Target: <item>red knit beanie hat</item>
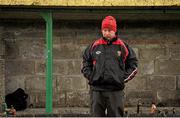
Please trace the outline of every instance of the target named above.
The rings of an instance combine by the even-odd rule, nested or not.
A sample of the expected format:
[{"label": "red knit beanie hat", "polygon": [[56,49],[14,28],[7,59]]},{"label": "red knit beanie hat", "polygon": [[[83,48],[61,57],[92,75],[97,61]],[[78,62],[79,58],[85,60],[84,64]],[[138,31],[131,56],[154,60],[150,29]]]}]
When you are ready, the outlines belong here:
[{"label": "red knit beanie hat", "polygon": [[111,16],[108,16],[103,19],[101,29],[104,30],[102,29],[107,28],[114,31],[115,33],[117,31],[117,27],[116,20],[115,18]]}]

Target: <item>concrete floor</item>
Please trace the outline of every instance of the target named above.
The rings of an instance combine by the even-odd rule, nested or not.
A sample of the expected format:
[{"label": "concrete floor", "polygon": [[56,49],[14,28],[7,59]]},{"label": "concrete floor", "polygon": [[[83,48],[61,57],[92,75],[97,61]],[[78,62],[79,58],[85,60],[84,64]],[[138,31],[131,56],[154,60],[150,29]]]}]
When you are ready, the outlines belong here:
[{"label": "concrete floor", "polygon": [[[89,113],[89,108],[85,108],[71,107],[68,107],[64,108],[53,108],[53,113],[51,114],[46,114],[45,108],[29,108],[22,111],[17,111],[17,116],[22,117],[22,116],[27,117],[41,117],[45,116],[62,117],[64,116],[69,117],[86,117],[90,116]],[[146,107],[142,107],[140,108],[140,112],[141,113],[137,114],[137,111],[136,107],[128,107],[130,108],[126,108],[128,112],[127,116],[125,113],[125,116],[134,117],[139,117],[152,116],[156,116],[165,117],[163,116],[171,117],[173,116],[180,117],[180,107],[175,107],[176,114],[174,115],[172,111],[172,108],[174,107],[159,107],[158,110],[162,112],[155,114],[154,115],[150,114],[150,108]]]}]

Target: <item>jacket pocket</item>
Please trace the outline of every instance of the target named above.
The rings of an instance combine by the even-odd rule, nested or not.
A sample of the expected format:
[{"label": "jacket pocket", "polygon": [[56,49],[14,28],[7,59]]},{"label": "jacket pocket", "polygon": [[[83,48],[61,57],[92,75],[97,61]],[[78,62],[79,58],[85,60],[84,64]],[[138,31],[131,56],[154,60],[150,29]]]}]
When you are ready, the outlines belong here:
[{"label": "jacket pocket", "polygon": [[95,64],[89,78],[89,83],[92,83],[94,75],[95,75],[96,67],[96,66]]}]

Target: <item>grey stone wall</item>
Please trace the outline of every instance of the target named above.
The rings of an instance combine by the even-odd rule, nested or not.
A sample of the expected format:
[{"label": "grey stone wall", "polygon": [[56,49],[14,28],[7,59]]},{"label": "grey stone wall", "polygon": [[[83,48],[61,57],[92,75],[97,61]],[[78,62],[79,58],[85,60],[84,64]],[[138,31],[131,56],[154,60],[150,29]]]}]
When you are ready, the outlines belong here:
[{"label": "grey stone wall", "polygon": [[0,97],[4,97],[5,95],[5,62],[4,58],[5,52],[5,44],[2,38],[3,27],[0,26]]},{"label": "grey stone wall", "polygon": [[[180,98],[179,92],[180,88],[180,39],[179,41],[180,33],[180,25],[179,21],[145,21],[137,20],[139,21],[118,22],[119,28],[118,32],[121,38],[125,40],[128,44],[132,46],[136,53],[139,60],[138,75],[126,85],[125,91],[126,103],[127,106],[136,106],[138,99],[146,106],[150,105],[152,101],[163,104],[167,106],[180,106],[179,102]],[[89,107],[89,87],[86,80],[80,72],[82,58],[81,57],[83,51],[86,47],[90,43],[101,36],[100,31],[101,21],[70,21],[67,20],[63,21],[58,21],[54,22],[53,37],[53,107]],[[23,88],[29,95],[29,104],[33,104],[34,107],[45,107],[45,47],[45,26],[42,21],[21,22],[17,20],[11,21],[3,21],[0,26],[4,28],[3,39],[5,40],[6,48],[6,55],[5,72],[6,76],[5,83],[5,88],[6,94],[11,93],[19,87]]]}]

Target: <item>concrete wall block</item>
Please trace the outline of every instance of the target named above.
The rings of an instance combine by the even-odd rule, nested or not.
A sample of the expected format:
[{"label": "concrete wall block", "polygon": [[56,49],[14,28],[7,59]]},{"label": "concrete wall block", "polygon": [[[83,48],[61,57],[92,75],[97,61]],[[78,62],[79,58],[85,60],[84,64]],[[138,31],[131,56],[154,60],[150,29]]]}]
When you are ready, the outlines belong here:
[{"label": "concrete wall block", "polygon": [[67,75],[68,73],[68,62],[70,61],[64,60],[58,60],[57,62],[57,60],[53,62],[53,72],[54,74],[58,74]]},{"label": "concrete wall block", "polygon": [[25,76],[6,76],[5,83],[5,93],[8,94],[13,92],[19,88],[21,88],[25,90]]},{"label": "concrete wall block", "polygon": [[[32,104],[36,106],[33,107],[45,107],[45,101],[46,103],[45,99],[47,98],[45,98],[46,94],[45,96],[46,92],[46,80],[45,76],[28,76],[30,77],[26,77],[25,82],[25,89],[30,97],[29,96],[29,100],[28,104]],[[57,108],[58,102],[58,94],[56,94],[57,92],[56,85],[57,87],[56,82],[56,77],[57,76],[53,77],[53,81],[52,85],[53,91],[53,106],[54,104]]]},{"label": "concrete wall block", "polygon": [[53,36],[53,48],[57,48],[61,45],[63,44],[64,45],[69,43],[73,43],[76,44],[74,38],[71,37],[73,36],[65,37]]},{"label": "concrete wall block", "polygon": [[4,97],[5,95],[5,60],[4,59],[0,59],[0,98],[1,96]]},{"label": "concrete wall block", "polygon": [[[59,75],[78,75],[82,73],[80,71],[81,67],[81,60],[70,60],[66,59],[68,60],[54,60],[53,63],[53,73]],[[46,69],[46,65],[44,61],[36,61],[35,64],[35,73],[41,74],[45,74]]]},{"label": "concrete wall block", "polygon": [[46,98],[45,95],[45,91],[29,91],[31,92],[27,92],[29,96],[28,100],[29,98],[29,105],[32,104],[34,108],[41,108],[45,107],[45,102]]},{"label": "concrete wall block", "polygon": [[[137,26],[136,29],[132,29],[130,28],[126,29],[126,32],[130,33],[126,36],[129,39],[140,39],[155,40],[164,40],[169,39],[174,40],[178,39],[179,35],[180,35],[179,32],[180,31],[176,31],[177,29],[175,28],[168,31],[167,29],[169,28],[166,27],[162,28],[162,26],[156,27],[153,25],[152,26],[154,27],[149,26],[151,27],[149,27],[143,28],[143,30]],[[160,22],[159,24],[161,24]],[[147,30],[145,29],[147,28]]]},{"label": "concrete wall block", "polygon": [[139,60],[138,67],[138,74],[145,75],[149,74],[148,75],[155,73],[154,72],[154,68],[155,64],[154,66],[154,60]]},{"label": "concrete wall block", "polygon": [[56,29],[55,35],[57,35],[64,34],[65,36],[75,33],[79,32],[80,33],[88,33],[88,32],[90,33],[94,31],[95,32],[100,31],[99,29],[101,28],[97,26],[100,25],[102,24],[100,24],[96,21],[90,22],[92,21],[80,20],[74,20],[70,22],[68,21],[63,20],[65,21],[58,22],[54,23],[56,24],[54,28]]},{"label": "concrete wall block", "polygon": [[6,71],[6,75],[8,76],[12,76],[25,75],[30,75],[34,74],[34,67],[35,69],[34,64],[35,66],[34,61],[19,60],[7,60],[5,64],[6,64],[5,67]]},{"label": "concrete wall block", "polygon": [[4,86],[5,87],[4,81],[5,83],[5,76],[4,75],[0,75],[0,85],[2,85],[2,90]]},{"label": "concrete wall block", "polygon": [[144,90],[139,91],[133,90],[128,90],[130,91],[126,91],[126,99],[125,104],[128,106],[137,106],[138,101],[140,101],[143,105],[144,106],[151,106],[149,105],[153,102],[152,101],[156,100],[156,94],[154,92],[145,90],[143,91]]},{"label": "concrete wall block", "polygon": [[45,30],[42,30],[45,28],[44,23],[45,22],[34,21],[36,22],[27,21],[27,23],[24,19],[24,21],[16,20],[12,20],[15,22],[5,22],[7,23],[11,23],[10,27],[6,27],[8,26],[4,27],[5,32],[6,31],[13,32],[15,32],[15,35],[19,36],[21,32],[22,33],[26,33],[25,35],[29,33],[31,34],[32,33],[36,34],[34,33],[40,34],[44,32],[45,34]]},{"label": "concrete wall block", "polygon": [[[31,103],[32,104],[34,108],[41,108],[45,107],[46,101],[46,91],[42,90],[37,90],[33,89],[35,90],[26,90],[26,92],[29,96],[27,102],[28,100],[28,107]],[[54,92],[54,89],[53,92],[53,102],[52,100],[53,104],[53,107],[64,107],[65,105],[65,96],[63,92],[59,92],[59,93]]]},{"label": "concrete wall block", "polygon": [[3,33],[3,26],[0,26],[0,38]]},{"label": "concrete wall block", "polygon": [[35,106],[34,98],[35,100],[35,94],[33,93],[30,92],[32,91],[27,91],[25,92],[29,95],[28,96],[27,102],[28,108],[30,104],[34,106],[32,106],[30,107],[35,107],[34,104]]},{"label": "concrete wall block", "polygon": [[29,76],[31,77],[26,77],[25,84],[26,90],[31,91],[31,90],[33,91],[37,90],[36,91],[38,90],[39,91],[43,90],[44,92],[46,89],[46,78],[43,76]]},{"label": "concrete wall block", "polygon": [[0,97],[4,97],[5,95],[5,76],[4,75],[0,75]]},{"label": "concrete wall block", "polygon": [[75,31],[72,30],[74,29],[68,28],[64,28],[63,30],[65,31],[60,30],[62,31],[55,31],[54,33],[54,37],[58,37],[60,39],[66,38],[65,39],[67,38],[68,39],[73,39],[73,41],[76,36]]},{"label": "concrete wall block", "polygon": [[[0,36],[0,56],[2,56],[5,55],[5,42],[1,39],[1,36]],[[1,30],[0,30],[1,31]],[[0,35],[1,35],[1,34]]]},{"label": "concrete wall block", "polygon": [[158,104],[160,104],[164,106],[168,106],[179,107],[180,105],[180,101],[179,103],[180,97],[180,91],[178,90],[158,90],[157,93],[157,100]]},{"label": "concrete wall block", "polygon": [[148,78],[148,76],[138,76],[138,75],[126,84],[126,90],[145,90],[146,89],[146,85],[147,83],[146,82]]},{"label": "concrete wall block", "polygon": [[141,103],[143,107],[150,107],[152,102],[153,100],[154,102],[154,97],[150,97],[148,98],[129,98],[125,100],[125,106],[130,107],[137,107],[138,102],[140,102]]},{"label": "concrete wall block", "polygon": [[125,92],[127,99],[129,96],[129,98],[133,97],[131,98],[147,98],[152,97],[153,93],[153,91],[149,90],[143,90],[139,91],[133,90],[127,90],[126,93]]},{"label": "concrete wall block", "polygon": [[57,92],[61,91],[62,90],[72,90],[72,79],[67,76],[57,76],[56,79],[56,86]]},{"label": "concrete wall block", "polygon": [[152,76],[148,79],[147,80],[147,84],[148,82],[147,87],[149,90],[155,90],[153,91],[160,90],[166,90],[164,91],[169,90],[175,90],[176,88],[176,77],[174,76],[166,76],[154,75],[156,76]]},{"label": "concrete wall block", "polygon": [[80,90],[87,90],[87,85],[85,84],[87,84],[85,79],[80,75],[74,75],[70,76],[68,75],[60,76],[56,75],[56,78],[53,78],[57,80],[56,81],[55,89],[53,89],[57,91],[55,92],[65,91]]},{"label": "concrete wall block", "polygon": [[167,58],[166,53],[166,48],[164,47],[161,48],[160,46],[157,48],[150,48],[152,47],[148,48],[148,45],[147,48],[139,49],[140,60],[141,59],[150,60],[162,58]]},{"label": "concrete wall block", "polygon": [[155,74],[159,74],[170,75],[178,74],[177,75],[179,74],[180,66],[180,60],[156,60],[155,63]]},{"label": "concrete wall block", "polygon": [[176,78],[176,89],[180,90],[180,76],[179,74]]},{"label": "concrete wall block", "polygon": [[180,45],[179,44],[175,44],[173,45],[169,45],[170,50],[171,58],[175,60],[178,59],[180,59]]},{"label": "concrete wall block", "polygon": [[28,37],[29,39],[29,37],[33,39],[35,38],[39,39],[43,39],[41,38],[45,37],[45,31],[39,31],[41,32],[35,31],[29,31],[25,32],[19,31],[17,32],[16,30],[15,35],[17,38],[21,38]]},{"label": "concrete wall block", "polygon": [[83,75],[79,76],[73,76],[69,78],[72,80],[72,86],[73,90],[86,90],[86,79],[81,76]]},{"label": "concrete wall block", "polygon": [[[35,73],[38,74],[45,75],[46,69],[46,65],[45,60],[39,60],[37,61],[36,59],[35,64]],[[53,67],[54,67],[54,66],[53,65]],[[53,70],[54,72],[54,69]]]},{"label": "concrete wall block", "polygon": [[30,91],[32,92],[28,92],[30,102],[29,100],[29,104],[32,104],[34,108],[45,108],[45,102],[46,98],[45,95],[45,91]]},{"label": "concrete wall block", "polygon": [[[138,32],[137,29],[133,31],[132,29],[131,31],[128,29],[125,31],[129,33],[126,37],[129,39],[136,39],[134,40],[139,39],[145,39],[150,40],[163,39],[163,37],[160,33],[154,32],[155,33],[150,32],[146,31],[148,32],[142,32],[142,28],[140,32],[140,28]],[[151,30],[153,30],[152,28]]]},{"label": "concrete wall block", "polygon": [[0,59],[0,76],[4,76],[5,74],[5,63],[4,59]]},{"label": "concrete wall block", "polygon": [[20,58],[19,51],[19,47],[17,43],[18,42],[6,42],[6,59],[19,59]]},{"label": "concrete wall block", "polygon": [[[62,91],[57,92],[53,94],[54,97],[53,98],[53,107],[66,107],[66,91],[60,90]],[[55,97],[55,100],[54,98]]]},{"label": "concrete wall block", "polygon": [[96,36],[86,37],[88,36],[81,37],[79,38],[78,36],[74,37],[73,36],[63,37],[57,37],[53,36],[53,42],[54,48],[58,47],[57,48],[61,46],[59,45],[68,45],[68,43],[73,43],[71,44],[78,45],[80,48],[81,46],[82,45],[88,45],[95,41],[97,39],[101,37],[102,36]]},{"label": "concrete wall block", "polygon": [[[25,38],[29,37],[36,38],[40,39],[40,38],[45,36],[45,30],[42,30],[45,28],[40,26],[44,26],[44,24],[40,24],[40,23],[39,21],[38,26],[35,22],[34,24],[29,22],[30,23],[25,22],[17,23],[17,21],[15,21],[13,25],[12,21],[10,26],[9,24],[9,27],[7,26],[4,27],[4,34],[5,32],[4,36],[5,38],[8,37],[12,36],[18,38],[18,39],[24,37],[22,38],[27,37]],[[12,35],[9,35],[10,34]]]},{"label": "concrete wall block", "polygon": [[157,98],[158,102],[160,102],[164,101],[168,99],[174,99],[175,97],[175,91],[173,90],[165,90],[167,91],[162,90],[158,90],[157,93]]},{"label": "concrete wall block", "polygon": [[102,36],[98,36],[96,37],[87,37],[80,40],[79,39],[77,40],[76,41],[77,44],[82,45],[87,45],[91,44],[96,40],[100,38]]},{"label": "concrete wall block", "polygon": [[[162,32],[162,35],[164,35],[164,40],[169,39],[173,40],[177,40],[178,38],[179,36],[180,38],[180,31],[178,30],[177,31],[178,28],[176,29],[175,27],[174,30],[173,30],[165,32]],[[176,32],[175,30],[177,30]]]},{"label": "concrete wall block", "polygon": [[45,59],[45,57],[47,53],[45,51],[46,47],[45,46],[45,40],[37,40],[31,39],[33,40],[23,40],[19,43],[18,48],[19,46],[19,54],[20,58],[27,59]]},{"label": "concrete wall block", "polygon": [[79,107],[85,107],[89,106],[89,91],[70,91],[72,92],[67,92],[67,103],[66,101],[67,106],[72,107],[76,107],[74,106]]},{"label": "concrete wall block", "polygon": [[[91,30],[91,31],[81,31],[81,32],[78,32],[76,33],[76,37],[77,37],[76,43],[78,40],[95,40],[101,37],[101,32],[100,31],[98,31],[95,29],[95,30]],[[84,44],[84,43],[81,42],[80,44]],[[86,44],[86,43],[85,44]]]},{"label": "concrete wall block", "polygon": [[15,32],[14,31],[10,31],[10,29],[7,30],[7,28],[6,30],[4,26],[4,30],[1,37],[4,41],[9,42],[15,42],[17,38],[15,35]]},{"label": "concrete wall block", "polygon": [[81,62],[83,61],[79,60],[72,60],[74,61],[69,61],[67,67],[68,65],[68,75],[74,75],[75,73],[75,75],[79,74],[77,75],[81,74]]},{"label": "concrete wall block", "polygon": [[[100,30],[94,27],[92,28],[88,27],[90,28],[83,28],[83,30],[81,26],[81,28],[74,27],[73,29],[72,25],[68,27],[64,27],[63,30],[55,30],[54,35],[55,37],[64,38],[70,38],[74,40],[75,39],[80,39],[89,37],[93,37],[93,35],[96,39],[97,37],[97,35],[102,32],[98,31]],[[86,25],[87,27],[87,24]]]},{"label": "concrete wall block", "polygon": [[66,44],[56,45],[53,46],[53,55],[54,59],[74,59],[81,58],[81,52],[82,54],[81,49],[79,45],[80,44],[75,44],[71,42],[70,42]]},{"label": "concrete wall block", "polygon": [[54,66],[53,70],[54,74],[69,75],[78,75],[82,73],[80,72],[81,66],[81,60],[55,60],[54,62]]},{"label": "concrete wall block", "polygon": [[11,39],[11,40],[9,39],[5,40],[6,44],[6,58],[11,59],[20,59],[18,58],[23,59],[44,59],[45,57],[45,40],[43,39],[40,40],[36,39],[26,39],[22,38],[24,39]]},{"label": "concrete wall block", "polygon": [[36,102],[37,107],[44,108],[46,107],[46,93],[41,91],[37,96],[38,98],[37,97],[38,102]]}]

